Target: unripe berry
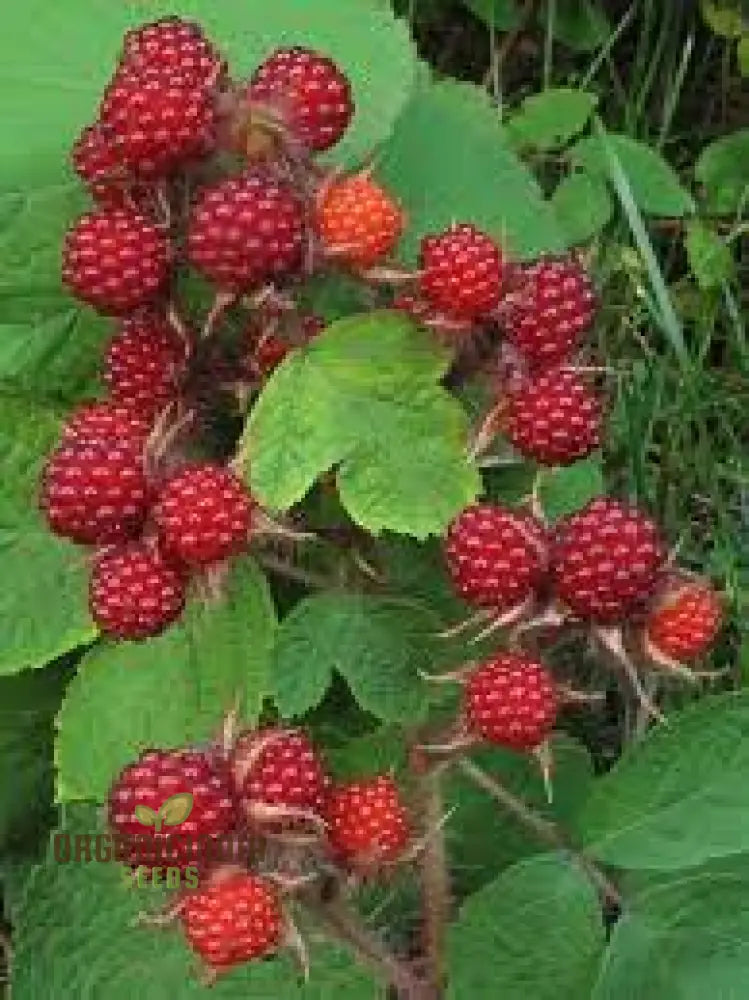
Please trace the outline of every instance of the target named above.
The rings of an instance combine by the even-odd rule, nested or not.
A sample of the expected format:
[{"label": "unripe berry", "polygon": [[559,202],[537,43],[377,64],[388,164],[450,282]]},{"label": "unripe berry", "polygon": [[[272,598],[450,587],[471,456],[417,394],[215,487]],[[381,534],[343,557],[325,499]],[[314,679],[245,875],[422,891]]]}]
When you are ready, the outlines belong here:
[{"label": "unripe berry", "polygon": [[335,253],[337,258],[358,267],[369,268],[389,255],[398,243],[404,223],[403,214],[397,203],[366,172],[337,181],[325,189],[318,201],[316,211],[316,226],[324,246]]},{"label": "unripe berry", "polygon": [[683,581],[669,587],[650,614],[646,624],[647,638],[656,651],[677,662],[686,663],[697,659],[705,653],[715,641],[722,625],[723,609],[721,597],[708,583]]}]

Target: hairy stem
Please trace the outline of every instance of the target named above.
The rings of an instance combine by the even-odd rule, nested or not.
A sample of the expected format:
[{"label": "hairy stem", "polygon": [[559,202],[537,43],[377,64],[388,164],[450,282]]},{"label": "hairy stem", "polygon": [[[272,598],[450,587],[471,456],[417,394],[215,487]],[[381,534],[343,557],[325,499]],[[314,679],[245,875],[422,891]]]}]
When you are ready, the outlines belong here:
[{"label": "hairy stem", "polygon": [[397,991],[400,1000],[432,1000],[433,996],[427,984],[417,976],[410,964],[394,955],[384,944],[378,935],[366,926],[357,912],[339,894],[331,900],[317,901],[308,905],[336,936],[350,946],[361,959],[382,975],[385,980]]},{"label": "hairy stem", "polygon": [[423,906],[422,920],[423,946],[431,983],[437,996],[442,996],[445,979],[445,936],[450,914],[450,889],[444,827],[444,802],[442,790],[442,777],[448,765],[440,764],[436,766],[432,764],[427,772],[422,775],[420,791],[420,813],[422,820],[422,847],[419,860]]},{"label": "hairy stem", "polygon": [[622,899],[618,889],[603,871],[583,852],[572,845],[561,829],[554,823],[539,815],[498,781],[469,760],[463,759],[458,762],[458,767],[468,778],[485,791],[503,807],[510,812],[542,841],[552,847],[568,854],[581,868],[595,886],[604,904],[621,908]]}]

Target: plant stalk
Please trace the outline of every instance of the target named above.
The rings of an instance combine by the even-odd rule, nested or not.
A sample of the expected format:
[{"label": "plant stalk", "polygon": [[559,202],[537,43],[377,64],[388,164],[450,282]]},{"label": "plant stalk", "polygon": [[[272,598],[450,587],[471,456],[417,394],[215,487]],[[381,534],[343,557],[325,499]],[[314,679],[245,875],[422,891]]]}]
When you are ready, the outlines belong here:
[{"label": "plant stalk", "polygon": [[458,762],[458,767],[468,778],[485,791],[504,808],[511,813],[540,839],[551,847],[566,853],[577,863],[597,889],[604,905],[622,908],[622,898],[618,889],[603,871],[584,853],[571,844],[558,825],[539,815],[498,781],[469,760],[463,759]]}]

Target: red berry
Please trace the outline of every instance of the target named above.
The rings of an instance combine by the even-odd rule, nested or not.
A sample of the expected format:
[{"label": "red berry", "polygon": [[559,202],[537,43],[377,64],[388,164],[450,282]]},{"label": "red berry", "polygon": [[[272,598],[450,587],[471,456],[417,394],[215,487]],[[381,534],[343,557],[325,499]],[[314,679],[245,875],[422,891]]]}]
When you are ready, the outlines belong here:
[{"label": "red berry", "polygon": [[526,656],[510,653],[501,653],[473,670],[467,678],[464,695],[464,712],[469,731],[491,743],[519,750],[532,750],[541,744],[549,735],[555,723],[557,712],[557,699],[553,679],[542,664]]},{"label": "red berry", "polygon": [[350,85],[346,77],[331,59],[312,50],[297,46],[277,49],[258,68],[252,76],[247,93],[252,102],[269,107],[281,116],[295,135],[311,150],[322,151],[331,147],[341,138],[353,115],[354,109]]},{"label": "red berry", "polygon": [[579,617],[604,624],[617,622],[638,610],[654,591],[665,554],[659,530],[653,521],[635,508],[608,497],[598,497],[560,523],[552,547],[552,572],[556,594]]},{"label": "red berry", "polygon": [[397,861],[409,844],[410,828],[408,814],[395,783],[390,776],[379,776],[373,779],[357,781],[333,788],[327,797],[324,814],[328,827],[329,844],[334,854],[352,869],[364,870]]},{"label": "red berry", "polygon": [[545,465],[567,465],[590,454],[600,443],[602,415],[600,401],[573,371],[551,370],[522,385],[508,396],[507,433],[513,445],[524,456]]},{"label": "red berry", "polygon": [[646,627],[648,640],[658,652],[675,661],[684,663],[697,659],[707,651],[713,643],[721,628],[723,613],[721,596],[710,586],[703,582],[683,582],[669,588],[650,615]]},{"label": "red berry", "polygon": [[507,337],[532,365],[542,367],[557,365],[569,359],[592,323],[595,311],[595,297],[588,275],[573,257],[560,258],[546,258],[525,267],[520,272],[520,289],[510,297],[504,323]]},{"label": "red berry", "polygon": [[185,346],[171,326],[160,314],[150,311],[143,311],[125,319],[109,343],[105,353],[103,377],[114,401],[133,408],[150,421],[176,396],[179,380],[185,365]]},{"label": "red berry", "polygon": [[117,442],[98,440],[61,444],[48,460],[42,478],[40,502],[51,528],[55,533],[82,544],[103,544],[126,540],[139,532],[144,520],[150,497],[140,450],[130,441]]},{"label": "red berry", "polygon": [[255,815],[262,819],[262,806],[285,807],[293,811],[321,813],[328,779],[321,761],[307,736],[300,730],[269,729],[247,734],[239,738],[233,752],[233,767],[239,795],[249,816]]},{"label": "red berry", "polygon": [[276,890],[270,882],[248,872],[233,870],[229,873],[218,872],[207,887],[184,897],[180,915],[186,937],[191,947],[210,968],[221,970],[264,957],[275,950],[281,942],[284,920]]},{"label": "red berry", "polygon": [[139,542],[109,547],[100,554],[94,565],[90,582],[89,603],[92,616],[103,632],[121,639],[138,640],[159,634],[180,616],[185,603],[185,575],[165,559],[155,546]]},{"label": "red berry", "polygon": [[63,428],[61,438],[62,443],[67,444],[93,441],[130,444],[141,450],[151,431],[151,424],[129,405],[104,401],[85,403],[80,405],[67,420]]},{"label": "red berry", "polygon": [[[108,818],[113,832],[126,838],[122,857],[117,859],[132,866],[171,865],[184,869],[201,861],[209,852],[212,841],[230,834],[235,828],[237,820],[236,811],[225,776],[218,771],[204,754],[188,750],[148,750],[136,762],[125,767],[111,788],[108,799]],[[156,820],[164,801],[179,793],[192,795],[192,808],[187,818],[177,825],[145,825],[135,812],[136,806],[146,806]]]},{"label": "red berry", "polygon": [[167,75],[177,74],[194,83],[206,86],[216,82],[225,70],[225,63],[220,54],[207,38],[199,24],[172,15],[140,26],[127,32],[125,36],[121,63],[131,72],[157,71]]},{"label": "red berry", "polygon": [[544,581],[547,565],[547,541],[543,527],[531,516],[487,503],[468,506],[453,521],[449,527],[445,547],[447,566],[456,590],[463,599],[474,606],[508,610],[521,603]]},{"label": "red berry", "polygon": [[464,223],[455,225],[440,234],[427,236],[421,241],[420,288],[425,298],[439,311],[451,317],[469,320],[479,320],[488,316],[498,306],[503,275],[503,261],[501,252],[492,239],[472,225]]},{"label": "red berry", "polygon": [[252,502],[241,481],[225,467],[208,463],[185,466],[165,482],[152,513],[166,551],[186,564],[203,565],[219,561],[241,551],[246,546],[252,518]]},{"label": "red berry", "polygon": [[88,188],[92,196],[104,208],[121,208],[125,204],[131,179],[112,138],[101,124],[97,123],[83,129],[75,143],[71,152],[71,158],[75,171]]},{"label": "red berry", "polygon": [[169,175],[191,161],[206,155],[215,147],[216,116],[213,94],[200,84],[178,74],[167,75],[161,67],[134,72],[121,68],[108,88],[100,112],[101,121],[112,136],[117,155],[133,174],[150,178]]},{"label": "red berry", "polygon": [[190,263],[222,289],[236,292],[271,281],[297,270],[301,266],[304,235],[304,216],[302,204],[289,186],[261,171],[249,171],[239,176],[228,178],[202,190],[192,213],[189,226],[187,250]]},{"label": "red berry", "polygon": [[392,252],[399,240],[404,222],[403,214],[399,206],[382,187],[375,183],[366,172],[339,181],[326,188],[317,202],[316,213],[317,230],[324,245],[329,251],[335,251],[338,258],[358,267],[371,267]]},{"label": "red berry", "polygon": [[122,209],[108,209],[84,214],[68,231],[65,238],[63,257],[63,280],[75,295],[102,313],[118,315],[132,311],[155,297],[168,277],[171,254],[170,245],[162,229],[137,212]]}]

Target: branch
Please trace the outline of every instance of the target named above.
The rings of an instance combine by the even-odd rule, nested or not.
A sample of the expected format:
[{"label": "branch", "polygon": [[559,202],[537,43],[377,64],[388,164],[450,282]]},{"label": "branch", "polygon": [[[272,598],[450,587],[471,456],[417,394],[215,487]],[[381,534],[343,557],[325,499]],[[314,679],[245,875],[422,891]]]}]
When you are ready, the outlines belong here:
[{"label": "branch", "polygon": [[445,936],[450,914],[450,896],[448,866],[444,829],[444,806],[441,781],[446,765],[429,765],[429,770],[425,771],[418,766],[418,755],[413,761],[413,768],[420,776],[420,814],[422,818],[422,843],[419,863],[423,904],[423,947],[432,985],[437,996],[442,995],[445,979]]},{"label": "branch", "polygon": [[410,964],[390,952],[377,934],[373,933],[363,922],[360,916],[339,894],[331,900],[308,901],[307,904],[338,938],[345,942],[358,954],[360,958],[381,974],[386,981],[396,989],[401,1000],[434,1000],[434,995],[429,986],[415,974]]},{"label": "branch", "polygon": [[618,889],[602,870],[584,853],[571,844],[557,825],[539,815],[498,781],[469,760],[463,759],[457,763],[460,770],[528,828],[541,840],[553,848],[569,854],[588,876],[597,889],[604,904],[621,908],[622,898]]}]

